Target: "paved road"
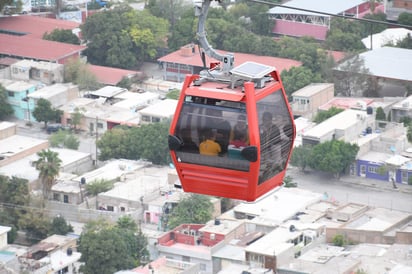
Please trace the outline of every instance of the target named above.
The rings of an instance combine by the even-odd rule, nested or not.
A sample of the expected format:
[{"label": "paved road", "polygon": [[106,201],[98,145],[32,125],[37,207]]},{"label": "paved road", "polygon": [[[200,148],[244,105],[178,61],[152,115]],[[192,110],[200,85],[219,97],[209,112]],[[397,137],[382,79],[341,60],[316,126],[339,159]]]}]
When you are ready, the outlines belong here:
[{"label": "paved road", "polygon": [[371,206],[380,207],[412,213],[412,186],[406,185],[398,185],[398,189],[394,189],[392,185],[388,182],[373,180],[350,176],[342,177],[339,181],[331,176],[314,172],[308,173],[302,173],[296,168],[293,167],[288,169],[287,175],[291,176],[294,181],[298,183],[298,187],[320,193],[326,193],[325,198],[338,201],[340,203],[346,203],[350,202],[359,203]]}]

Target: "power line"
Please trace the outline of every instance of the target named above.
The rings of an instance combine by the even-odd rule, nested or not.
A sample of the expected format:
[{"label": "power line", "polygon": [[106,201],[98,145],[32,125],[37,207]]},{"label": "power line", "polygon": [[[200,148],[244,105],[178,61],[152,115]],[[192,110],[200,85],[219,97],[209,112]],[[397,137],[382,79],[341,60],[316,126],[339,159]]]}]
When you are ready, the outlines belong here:
[{"label": "power line", "polygon": [[248,1],[256,3],[263,4],[274,7],[279,7],[301,11],[320,14],[320,15],[324,15],[332,17],[338,17],[338,18],[354,20],[358,21],[371,23],[376,24],[381,24],[389,26],[401,27],[409,29],[412,29],[412,25],[407,25],[376,20],[363,18],[358,18],[349,16],[330,13],[319,11],[294,7],[289,6],[281,4],[277,4],[270,2],[259,0],[248,0]]}]

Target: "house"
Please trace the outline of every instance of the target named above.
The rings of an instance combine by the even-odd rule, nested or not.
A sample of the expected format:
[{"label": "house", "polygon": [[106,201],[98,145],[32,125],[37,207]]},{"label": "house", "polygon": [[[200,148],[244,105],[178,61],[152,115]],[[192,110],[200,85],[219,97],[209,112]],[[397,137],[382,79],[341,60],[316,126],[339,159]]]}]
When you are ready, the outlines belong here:
[{"label": "house", "polygon": [[[1,149],[0,156],[0,171],[4,167],[15,162],[49,147],[48,141],[41,139],[18,135],[14,135],[0,140],[0,145]],[[13,171],[16,172],[23,173],[27,170],[20,168],[18,168]]]},{"label": "house", "polygon": [[17,130],[17,124],[10,122],[5,121],[1,121],[0,124],[0,140],[10,137],[16,134]]},{"label": "house", "polygon": [[398,102],[392,105],[390,112],[391,116],[391,120],[397,122],[401,122],[403,118],[408,118],[412,117],[412,96],[407,96],[409,97],[404,98]]},{"label": "house", "polygon": [[143,203],[144,203],[173,191],[173,187],[168,184],[167,171],[168,167],[164,168],[146,166],[132,173],[128,170],[129,175],[125,173],[125,177],[121,177],[120,182],[116,182],[112,189],[103,193],[99,193],[97,197],[97,203],[99,208],[104,208],[104,210],[116,212],[130,212],[138,210],[143,211]]},{"label": "house", "polygon": [[11,232],[11,227],[4,226],[0,226],[0,250],[7,246],[7,234],[10,230]]},{"label": "house", "polygon": [[41,39],[46,32],[49,33],[56,29],[73,30],[79,29],[80,23],[69,21],[49,18],[38,16],[6,16],[4,17],[0,17],[0,30],[2,30],[2,33],[15,34],[33,37],[34,38]]},{"label": "house", "polygon": [[165,99],[151,105],[138,111],[138,112],[141,116],[141,123],[143,124],[160,122],[165,121],[172,118],[173,117],[176,110],[177,105],[178,101],[173,99]]},{"label": "house", "polygon": [[[199,56],[199,49],[193,44],[189,44],[176,51],[157,59],[163,70],[163,80],[178,82],[183,82],[187,74],[199,74],[204,68],[201,58]],[[290,59],[265,56],[260,56],[251,54],[239,53],[234,53],[234,63],[236,67],[246,62],[251,61],[270,66],[275,66],[279,73],[284,70],[288,70],[292,67],[298,67],[302,65],[301,62]],[[218,61],[210,57],[206,56],[206,65]],[[217,50],[220,54],[224,54],[224,51]]]},{"label": "house", "polygon": [[52,108],[57,108],[65,104],[65,103],[78,97],[79,91],[77,86],[70,83],[63,84],[61,83],[54,84],[42,87],[33,92],[28,95],[28,106],[35,106],[32,108],[30,108],[31,113],[37,105],[38,99],[44,99],[50,102]]},{"label": "house", "polygon": [[25,15],[27,16],[10,16],[0,17],[0,56],[6,56],[21,59],[28,59],[40,61],[44,61],[61,64],[65,64],[69,59],[76,58],[80,58],[81,54],[86,48],[86,46],[69,44],[45,40],[41,39],[45,33],[50,33],[56,29],[72,30],[74,33],[78,33],[80,23],[37,16]]},{"label": "house", "polygon": [[302,135],[302,145],[308,144],[315,145],[326,141],[339,140],[350,142],[354,140],[364,132],[371,133],[375,127],[375,118],[371,111],[368,112],[363,110],[348,109],[337,114],[308,130]]},{"label": "house", "polygon": [[128,70],[116,68],[107,67],[88,64],[87,66],[91,73],[96,76],[98,84],[99,83],[105,85],[110,85],[114,86],[118,84],[123,78],[130,79],[135,78],[142,77],[142,73],[138,71]]},{"label": "house", "polygon": [[52,235],[29,248],[26,254],[19,257],[19,261],[21,265],[21,271],[28,271],[31,273],[74,273],[76,266],[82,254],[76,251],[77,243],[77,239],[72,237],[59,235]]},{"label": "house", "polygon": [[[0,56],[7,56],[19,59],[30,59],[38,61],[43,61],[64,64],[68,62],[68,60],[75,59],[80,59],[82,53],[86,48],[86,46],[80,45],[76,45],[52,41],[44,40],[30,36],[19,36],[0,33]],[[25,16],[15,16],[18,17],[27,17]]]},{"label": "house", "polygon": [[407,93],[407,86],[411,84],[412,80],[412,75],[409,71],[409,69],[412,65],[412,50],[408,49],[391,47],[386,46],[361,53],[356,57],[354,57],[340,64],[334,68],[335,74],[346,74],[351,69],[347,62],[353,62],[354,58],[359,58],[363,64],[364,68],[368,71],[366,75],[376,79],[380,88],[379,93],[381,97],[390,96],[390,97],[403,96]]},{"label": "house", "polygon": [[4,79],[0,79],[0,83],[5,89],[7,93],[7,101],[12,107],[14,111],[14,116],[19,119],[31,121],[31,113],[34,108],[34,104],[27,100],[27,96],[31,93],[35,91],[37,88],[36,84],[27,82],[19,81],[15,81]]},{"label": "house", "polygon": [[[268,12],[268,17],[276,22],[272,32],[275,36],[283,36],[283,35],[295,37],[311,36],[318,40],[325,40],[330,26],[331,19],[333,15],[339,15],[352,16],[360,19],[365,14],[370,13],[370,5],[369,1],[359,0],[339,1],[317,0],[313,1],[297,0],[291,0],[286,3],[286,7],[278,6],[271,8]],[[378,5],[374,10],[383,10],[383,5]]]},{"label": "house", "polygon": [[134,274],[138,273],[142,274],[159,273],[167,273],[186,274],[184,273],[191,274],[200,273],[200,268],[199,264],[197,264],[181,261],[170,259],[165,257],[161,257],[143,266],[141,266],[129,271],[129,272],[123,271],[116,272],[115,274],[127,274],[130,272],[130,274]]},{"label": "house", "polygon": [[318,112],[318,108],[325,103],[334,98],[334,85],[330,83],[313,83],[296,91],[292,95],[292,101],[291,106],[294,117],[298,117],[303,116],[307,118],[311,118]]},{"label": "house", "polygon": [[[24,136],[15,135],[15,136],[0,141],[0,146],[4,145],[10,145],[7,147],[15,147],[14,151],[9,151],[8,157],[0,161],[0,170],[0,174],[11,177],[13,176],[25,179],[27,179],[29,184],[30,189],[38,189],[37,183],[39,171],[32,165],[34,161],[38,160],[37,152],[48,148],[48,141],[46,140],[32,138]],[[51,151],[58,153],[58,156],[62,161],[60,169],[61,172],[72,173],[80,173],[88,171],[93,168],[92,164],[93,162],[90,154],[73,150],[61,148],[50,148]],[[8,161],[3,164],[1,164],[4,161]]]},{"label": "house", "polygon": [[18,80],[27,81],[32,80],[39,81],[46,85],[50,85],[56,83],[63,83],[64,79],[64,65],[56,63],[47,62],[41,61],[37,62],[33,60],[21,60],[10,65],[11,75],[11,80]]},{"label": "house", "polygon": [[365,47],[371,50],[375,48],[380,48],[388,44],[395,45],[400,41],[407,37],[408,35],[412,35],[412,30],[409,30],[405,28],[388,28],[381,32],[370,35],[369,36],[362,39],[362,43],[366,46]]},{"label": "house", "polygon": [[198,230],[204,226],[200,224],[183,224],[168,232],[158,238],[157,249],[159,253],[159,257],[164,257],[175,260],[197,264],[199,264],[200,270],[204,273],[214,273],[214,268],[212,260],[212,255],[215,250],[217,250],[224,245],[224,235],[213,233],[200,233]]}]

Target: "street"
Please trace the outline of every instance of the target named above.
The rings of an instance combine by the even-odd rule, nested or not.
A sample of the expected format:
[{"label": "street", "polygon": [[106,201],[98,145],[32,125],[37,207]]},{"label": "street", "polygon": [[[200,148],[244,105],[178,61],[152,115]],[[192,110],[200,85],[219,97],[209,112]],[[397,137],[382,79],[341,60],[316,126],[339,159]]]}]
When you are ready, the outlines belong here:
[{"label": "street", "polygon": [[[302,173],[296,168],[291,168],[287,170],[287,175],[292,177],[294,182],[298,182],[298,187],[304,189],[320,193],[325,193],[325,198],[334,201],[338,201],[341,205],[350,202],[363,204],[376,207],[380,207],[390,209],[412,213],[412,197],[411,192],[406,192],[388,187],[389,182],[370,180],[356,177],[346,176],[338,180],[331,176],[319,175],[315,173]],[[404,186],[409,187],[412,189],[412,186]],[[384,188],[380,186],[387,186]]]}]

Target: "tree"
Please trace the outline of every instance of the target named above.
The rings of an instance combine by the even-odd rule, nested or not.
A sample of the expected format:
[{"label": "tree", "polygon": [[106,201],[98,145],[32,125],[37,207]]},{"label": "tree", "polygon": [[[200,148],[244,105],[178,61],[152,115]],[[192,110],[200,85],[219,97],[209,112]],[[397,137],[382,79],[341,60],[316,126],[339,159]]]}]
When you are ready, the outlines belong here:
[{"label": "tree", "polygon": [[26,232],[26,239],[33,243],[38,242],[46,238],[49,234],[50,226],[50,222],[49,217],[45,215],[42,211],[36,211],[32,209],[27,211],[20,219],[19,217],[19,228]]},{"label": "tree", "polygon": [[14,2],[14,0],[3,0],[1,1],[0,2],[0,11],[3,11],[3,8],[7,5],[12,5]]},{"label": "tree", "polygon": [[310,155],[311,159],[309,163],[310,167],[316,170],[333,173],[336,178],[340,178],[341,174],[343,174],[355,160],[357,154],[359,150],[359,145],[347,143],[343,141],[333,140],[318,144],[314,146]]},{"label": "tree", "polygon": [[[108,180],[103,179],[97,180],[97,179],[87,184],[86,185],[85,190],[86,188],[86,192],[93,196],[97,196],[100,193],[105,192],[113,188],[113,182]],[[98,202],[96,198],[96,209],[98,209]]]},{"label": "tree", "polygon": [[7,116],[11,115],[15,112],[14,111],[12,107],[8,102],[7,98],[7,94],[5,89],[1,84],[0,87],[0,120],[4,120]]},{"label": "tree", "polygon": [[49,196],[50,191],[59,173],[59,170],[62,162],[58,156],[58,153],[47,149],[48,150],[43,150],[37,153],[39,159],[33,162],[34,166],[39,172],[39,179],[42,185],[43,200],[47,200]]},{"label": "tree", "polygon": [[168,28],[168,24],[165,19],[151,15],[147,10],[139,11],[133,9],[127,5],[120,5],[112,9],[93,14],[81,27],[83,36],[88,42],[88,47],[85,53],[90,63],[99,65],[130,69],[135,68],[145,60],[152,58],[156,55],[156,49],[164,47]]},{"label": "tree", "polygon": [[286,70],[282,71],[281,76],[281,77],[284,87],[289,99],[291,99],[291,97],[292,93],[314,82],[320,82],[320,75],[316,76],[311,72],[311,70],[305,67],[293,67],[288,70]]},{"label": "tree", "polygon": [[[26,206],[29,206],[30,202],[30,194],[27,180],[16,177],[11,177],[0,175],[0,204],[4,205],[0,213],[0,223],[8,226],[12,227],[12,231],[9,235],[8,242],[12,243],[16,237],[16,232],[19,225],[19,220],[26,212]],[[13,206],[6,206],[11,205]]]},{"label": "tree", "polygon": [[295,147],[291,156],[290,163],[292,165],[300,168],[301,171],[305,171],[305,169],[308,165],[311,158],[310,157],[312,149],[312,146],[304,145],[296,147]]},{"label": "tree", "polygon": [[364,93],[364,91],[369,89],[368,84],[369,84],[368,79],[369,69],[365,68],[364,61],[358,54],[352,58],[346,61],[338,67],[339,72],[335,72],[334,86],[335,84],[335,92],[340,95],[348,97],[359,96]]},{"label": "tree", "polygon": [[33,117],[39,122],[44,122],[45,128],[47,128],[47,126],[48,122],[53,121],[57,121],[57,116],[60,116],[61,113],[62,112],[52,107],[50,101],[46,100],[48,99],[41,98],[37,101],[37,104],[33,111]]},{"label": "tree", "polygon": [[412,14],[409,12],[403,12],[399,14],[398,19],[398,23],[400,24],[412,26]]},{"label": "tree", "polygon": [[79,245],[79,250],[82,254],[80,260],[85,263],[81,268],[81,271],[86,274],[110,274],[123,269],[130,269],[140,265],[141,258],[147,257],[149,254],[146,248],[148,243],[146,238],[140,230],[135,230],[136,225],[131,225],[123,226],[118,224],[112,225],[106,222],[99,221],[86,224],[85,228],[80,236]]},{"label": "tree", "polygon": [[120,158],[135,160],[140,159],[145,159],[155,164],[166,164],[170,163],[170,157],[166,138],[170,125],[170,121],[162,122],[143,125],[137,128],[135,127],[129,128],[117,127],[105,132],[97,142],[97,146],[100,152],[99,156],[99,160],[104,161],[113,158],[119,159]]},{"label": "tree", "polygon": [[64,70],[64,82],[72,82],[77,85],[78,85],[79,89],[84,90],[94,90],[98,89],[101,85],[97,81],[96,77],[90,70],[87,64],[83,63],[78,59],[71,58],[65,65]]},{"label": "tree", "polygon": [[376,112],[375,119],[378,120],[382,121],[386,121],[386,115],[382,107],[378,107],[376,110]]},{"label": "tree", "polygon": [[78,138],[71,133],[65,130],[59,130],[51,135],[50,134],[49,141],[51,147],[64,147],[70,149],[77,150],[80,144],[80,142]]},{"label": "tree", "polygon": [[82,120],[84,116],[83,112],[86,111],[82,108],[80,108],[76,107],[71,115],[71,124],[74,128],[75,132],[77,132],[77,126],[79,126],[80,125]]},{"label": "tree", "polygon": [[57,234],[58,235],[65,235],[70,232],[73,232],[73,228],[70,224],[66,222],[65,218],[61,216],[57,216],[53,218],[50,225],[49,235]]},{"label": "tree", "polygon": [[54,29],[51,33],[47,33],[47,32],[43,35],[43,39],[46,40],[54,41],[71,44],[78,45],[80,45],[80,41],[78,37],[74,34],[73,34],[71,30],[61,29]]},{"label": "tree", "polygon": [[208,196],[199,195],[195,194],[192,194],[181,199],[176,207],[172,211],[169,216],[169,219],[166,225],[168,229],[172,229],[182,224],[187,223],[204,224],[212,218],[213,206]]},{"label": "tree", "polygon": [[325,111],[321,111],[317,112],[316,116],[314,117],[313,121],[318,124],[341,112],[345,109],[335,108],[337,107],[331,107],[331,108]]}]

